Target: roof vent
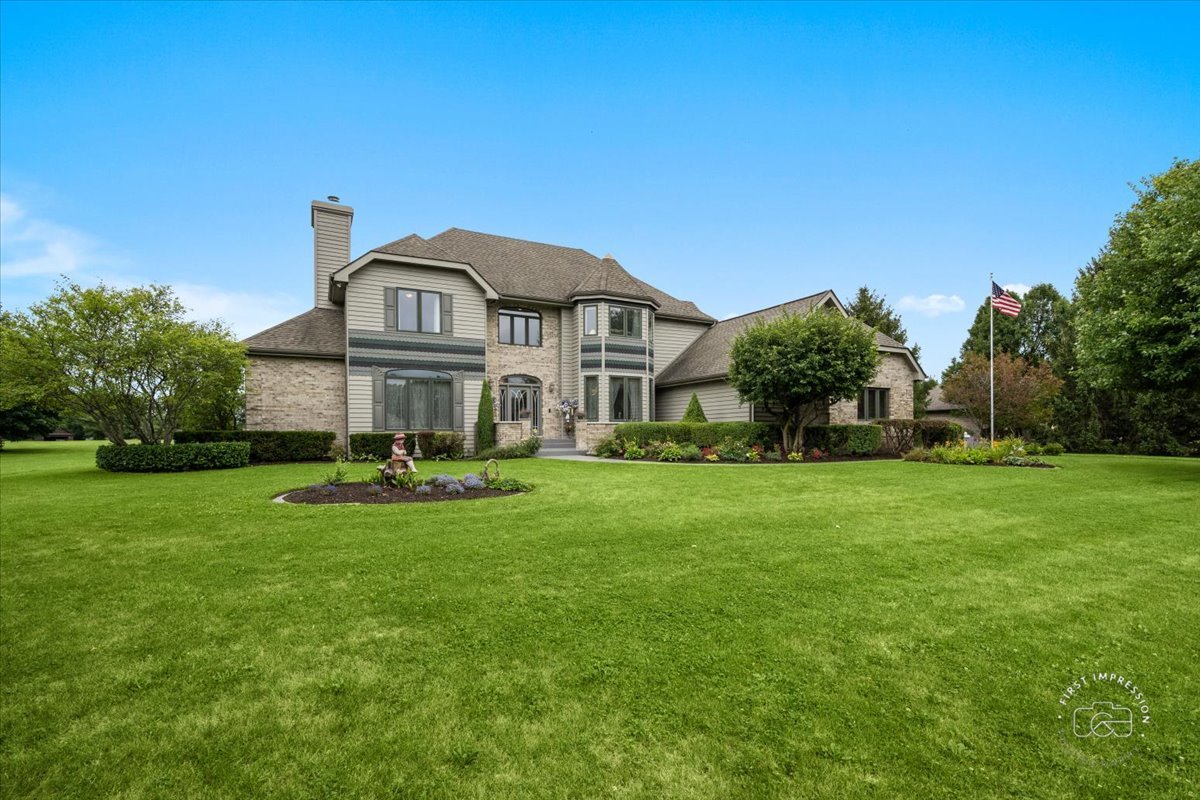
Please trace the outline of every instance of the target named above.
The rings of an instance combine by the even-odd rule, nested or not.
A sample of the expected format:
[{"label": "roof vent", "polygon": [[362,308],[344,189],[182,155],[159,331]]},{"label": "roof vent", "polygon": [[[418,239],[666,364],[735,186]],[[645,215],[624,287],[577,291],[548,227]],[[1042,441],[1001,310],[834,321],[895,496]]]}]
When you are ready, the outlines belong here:
[{"label": "roof vent", "polygon": [[334,203],[339,203],[341,199],[337,196],[331,195],[326,197],[328,201]]}]

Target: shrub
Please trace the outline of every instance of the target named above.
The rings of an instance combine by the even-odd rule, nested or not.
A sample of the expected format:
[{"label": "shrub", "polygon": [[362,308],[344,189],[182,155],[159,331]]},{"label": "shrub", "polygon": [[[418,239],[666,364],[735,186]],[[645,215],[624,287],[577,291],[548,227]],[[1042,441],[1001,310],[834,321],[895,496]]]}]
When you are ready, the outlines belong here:
[{"label": "shrub", "polygon": [[657,460],[665,462],[678,462],[683,460],[683,451],[681,446],[671,442],[666,442],[660,447],[657,456]]},{"label": "shrub", "polygon": [[240,430],[236,431],[178,431],[174,437],[175,444],[229,442],[248,442],[250,446],[250,461],[256,463],[328,460],[337,434],[331,431],[301,430],[285,431]]},{"label": "shrub", "polygon": [[469,490],[473,490],[485,488],[486,484],[478,475],[469,473],[462,479],[462,485]]},{"label": "shrub", "polygon": [[922,419],[915,422],[914,437],[914,445],[930,448],[938,445],[960,443],[963,439],[963,429],[961,425],[943,420]]},{"label": "shrub", "polygon": [[99,468],[114,472],[171,472],[244,467],[249,463],[251,447],[249,442],[207,442],[169,445],[152,444],[126,445],[103,445],[96,450],[96,463]]},{"label": "shrub", "polygon": [[930,460],[930,455],[928,449],[921,447],[915,447],[902,454],[902,460],[916,462],[926,462]]},{"label": "shrub", "polygon": [[492,392],[490,386],[490,381],[485,379],[483,384],[478,407],[476,427],[476,452],[488,450],[495,446],[494,410]]},{"label": "shrub", "polygon": [[763,458],[765,462],[782,462],[782,454],[777,450],[773,449],[763,452]]},{"label": "shrub", "polygon": [[810,426],[805,429],[805,444],[836,455],[845,455],[864,456],[874,454],[881,448],[883,439],[883,428],[879,425],[838,424],[834,425]]},{"label": "shrub", "polygon": [[1030,456],[1037,456],[1042,454],[1042,446],[1036,443],[1031,442],[1025,444],[1025,453]]},{"label": "shrub", "polygon": [[887,419],[879,422],[882,429],[883,443],[882,448],[885,452],[894,453],[904,453],[913,448],[918,434],[918,421],[907,419]]},{"label": "shrub", "polygon": [[622,454],[622,445],[620,440],[614,436],[609,436],[601,440],[595,447],[595,453],[598,457],[607,458],[618,456]]},{"label": "shrub", "polygon": [[1022,457],[1026,454],[1024,441],[1017,437],[1009,437],[996,441],[991,449],[990,454],[992,463],[1000,463],[1009,456],[1013,456]]},{"label": "shrub", "polygon": [[344,483],[349,475],[346,466],[347,462],[343,459],[338,458],[333,471],[325,475],[322,482],[328,485],[338,485]]},{"label": "shrub", "polygon": [[[460,459],[464,456],[465,438],[462,433],[443,431],[422,431],[413,433],[406,432],[406,446],[411,456],[415,451],[414,442],[420,445],[422,458],[435,460]],[[390,458],[395,432],[366,432],[350,434],[350,446],[355,458],[367,458],[385,460]]]},{"label": "shrub", "polygon": [[787,454],[787,460],[790,462],[802,462],[804,459],[803,453],[800,451],[794,451]]},{"label": "shrub", "polygon": [[750,447],[746,442],[728,437],[716,446],[715,450],[720,460],[741,463],[750,460],[748,454]]},{"label": "shrub", "polygon": [[541,447],[541,439],[535,436],[512,445],[489,448],[476,456],[481,459],[505,459],[526,458],[534,456]]},{"label": "shrub", "polygon": [[644,448],[645,453],[645,457],[655,460],[659,460],[659,456],[663,449],[668,443],[660,441],[656,441],[647,444]]},{"label": "shrub", "polygon": [[827,452],[823,451],[819,448],[814,447],[809,452],[808,456],[810,460],[817,461],[827,458],[828,454]]},{"label": "shrub", "polygon": [[683,423],[704,423],[708,422],[707,418],[701,406],[697,393],[693,392],[682,419]]},{"label": "shrub", "polygon": [[530,484],[519,479],[508,477],[510,478],[493,478],[487,482],[487,487],[493,489],[502,491],[519,492],[530,492],[534,487]]},{"label": "shrub", "polygon": [[446,494],[456,495],[461,494],[465,491],[464,486],[456,481],[446,485],[442,488]]},{"label": "shrub", "polygon": [[618,425],[613,432],[615,436],[625,441],[632,441],[641,446],[656,441],[670,441],[678,444],[691,443],[701,447],[713,447],[729,438],[745,442],[749,445],[758,444],[765,448],[773,446],[781,440],[778,427],[765,423],[737,422],[712,422],[698,423],[676,422],[629,422]]},{"label": "shrub", "polygon": [[640,460],[646,457],[646,451],[635,443],[626,441],[624,448],[624,460]]},{"label": "shrub", "polygon": [[703,456],[701,449],[696,445],[692,443],[684,443],[677,445],[680,456],[680,461],[696,462],[702,460]]},{"label": "shrub", "polygon": [[1055,456],[1062,455],[1065,451],[1065,447],[1061,444],[1054,441],[1043,446],[1042,450],[1042,454],[1048,456]]}]

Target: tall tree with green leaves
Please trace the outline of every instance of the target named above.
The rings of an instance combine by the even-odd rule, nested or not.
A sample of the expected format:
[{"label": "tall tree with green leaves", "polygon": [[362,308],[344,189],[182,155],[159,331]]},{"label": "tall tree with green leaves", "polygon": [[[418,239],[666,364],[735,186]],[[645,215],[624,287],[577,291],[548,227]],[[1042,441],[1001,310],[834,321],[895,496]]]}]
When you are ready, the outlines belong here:
[{"label": "tall tree with green leaves", "polygon": [[1200,391],[1200,161],[1177,160],[1166,172],[1149,177],[1133,189],[1138,197],[1130,209],[1116,218],[1104,250],[1076,279],[1077,346],[1079,366],[1088,381],[1097,387],[1120,387],[1169,392],[1183,390],[1195,394]]},{"label": "tall tree with green leaves", "polygon": [[817,419],[831,403],[854,399],[875,374],[880,359],[872,330],[834,310],[822,308],[803,315],[785,314],[769,320],[760,320],[744,329],[734,340],[731,348],[728,380],[743,402],[762,405],[781,422],[784,448],[790,451],[803,449],[803,428]]},{"label": "tall tree with green leaves", "polygon": [[489,449],[495,446],[495,426],[494,421],[495,415],[494,402],[489,380],[484,379],[477,412],[476,435],[476,452]]},{"label": "tall tree with green leaves", "polygon": [[[845,308],[849,315],[903,344],[908,345],[908,336],[901,319],[883,295],[875,292],[865,285],[858,289],[852,301]],[[915,359],[919,360],[920,346],[914,343],[910,348]]]},{"label": "tall tree with green leaves", "polygon": [[121,290],[102,285],[86,289],[74,284],[61,284],[50,298],[31,307],[27,313],[14,314],[5,335],[5,358],[12,361],[5,378],[32,387],[42,397],[53,398],[63,412],[85,416],[95,421],[111,442],[122,446],[130,429],[143,443],[169,443],[184,414],[213,395],[226,392],[242,383],[246,361],[244,349],[221,323],[199,323],[185,320],[185,309],[168,287],[154,286]]},{"label": "tall tree with green leaves", "polygon": [[[1021,358],[998,352],[995,358],[995,417],[997,433],[1028,434],[1049,420],[1054,397],[1061,388],[1061,381],[1052,374],[1049,364],[1032,365]],[[943,382],[943,392],[947,401],[961,405],[969,416],[983,429],[987,430],[991,416],[990,371],[989,358],[977,353],[968,353],[957,370]]]}]

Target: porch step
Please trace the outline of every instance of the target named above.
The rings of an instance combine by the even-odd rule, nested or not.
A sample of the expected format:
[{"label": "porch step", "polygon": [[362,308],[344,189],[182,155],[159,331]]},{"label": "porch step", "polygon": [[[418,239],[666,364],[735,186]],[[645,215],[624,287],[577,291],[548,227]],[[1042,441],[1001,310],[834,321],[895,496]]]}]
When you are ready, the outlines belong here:
[{"label": "porch step", "polygon": [[568,455],[575,455],[581,452],[577,449],[576,444],[574,439],[545,439],[537,455],[540,457],[552,457]]}]

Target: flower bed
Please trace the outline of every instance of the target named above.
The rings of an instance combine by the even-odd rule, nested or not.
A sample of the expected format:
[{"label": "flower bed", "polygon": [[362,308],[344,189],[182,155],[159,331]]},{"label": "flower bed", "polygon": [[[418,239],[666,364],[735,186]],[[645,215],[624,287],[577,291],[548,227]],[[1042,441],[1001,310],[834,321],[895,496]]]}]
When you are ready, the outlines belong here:
[{"label": "flower bed", "polygon": [[903,459],[907,461],[956,465],[1019,467],[1054,469],[1054,465],[1049,464],[1027,452],[1025,443],[1019,438],[998,440],[992,447],[965,447],[960,444],[938,446],[931,448],[914,448],[903,455]]},{"label": "flower bed", "polygon": [[711,447],[701,447],[691,443],[679,443],[672,441],[657,441],[639,444],[635,441],[614,436],[603,440],[597,446],[595,452],[598,457],[631,461],[654,461],[674,463],[767,463],[832,462],[895,459],[896,456],[872,452],[859,454],[831,451],[815,447],[806,449],[803,453],[795,452],[784,455],[777,445],[765,447],[758,443],[749,444],[745,441],[730,437]]},{"label": "flower bed", "polygon": [[376,482],[330,483],[315,484],[285,493],[276,498],[277,502],[305,504],[377,504],[454,501],[506,496],[531,491],[533,486],[513,478],[483,478],[470,473],[460,479],[447,474],[438,474],[430,477],[419,483],[414,478],[409,484],[396,487],[385,487]]}]

